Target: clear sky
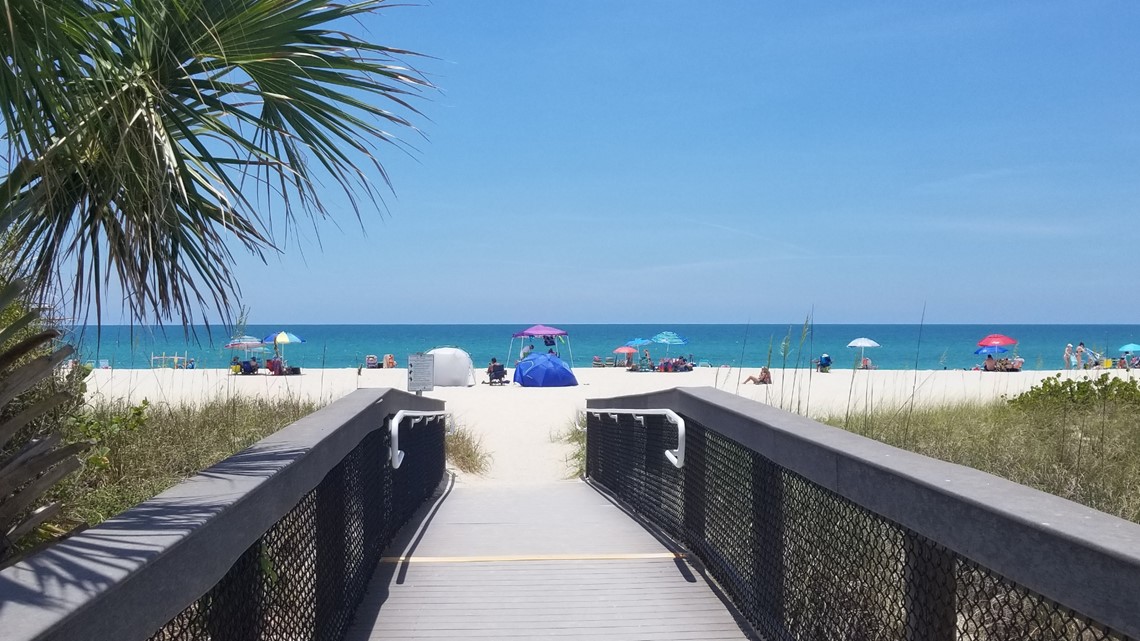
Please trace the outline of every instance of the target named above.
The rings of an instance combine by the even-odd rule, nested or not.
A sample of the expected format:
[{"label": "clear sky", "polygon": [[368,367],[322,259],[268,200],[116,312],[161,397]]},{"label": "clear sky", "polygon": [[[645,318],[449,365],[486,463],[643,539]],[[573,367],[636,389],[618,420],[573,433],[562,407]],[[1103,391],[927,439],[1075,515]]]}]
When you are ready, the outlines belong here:
[{"label": "clear sky", "polygon": [[765,323],[800,322],[813,309],[817,323],[918,323],[925,303],[927,323],[1133,323],[1140,315],[1134,277],[1140,256],[1140,4],[1133,2],[796,3],[580,0],[575,2],[434,0],[421,6],[396,7],[349,29],[382,43],[431,55],[414,63],[440,88],[421,99],[423,137],[400,133],[417,150],[408,155],[391,148],[382,158],[395,184],[386,213],[365,211],[363,230],[332,188],[328,197],[340,225],[320,223],[320,242],[292,237],[268,265],[240,256],[236,270],[254,323]]}]

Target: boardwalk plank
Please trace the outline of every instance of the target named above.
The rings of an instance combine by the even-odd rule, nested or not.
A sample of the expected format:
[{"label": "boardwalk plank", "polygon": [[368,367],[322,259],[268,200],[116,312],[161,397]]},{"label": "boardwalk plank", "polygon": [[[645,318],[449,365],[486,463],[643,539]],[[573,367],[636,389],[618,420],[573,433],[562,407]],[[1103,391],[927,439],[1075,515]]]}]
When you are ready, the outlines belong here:
[{"label": "boardwalk plank", "polygon": [[730,611],[695,570],[594,489],[579,481],[536,487],[454,487],[438,506],[423,513],[427,525],[418,531],[409,528],[386,553],[392,557],[409,557],[408,561],[393,560],[379,565],[347,639],[353,641],[380,639],[528,639],[537,637],[610,641],[658,639],[749,639]]}]

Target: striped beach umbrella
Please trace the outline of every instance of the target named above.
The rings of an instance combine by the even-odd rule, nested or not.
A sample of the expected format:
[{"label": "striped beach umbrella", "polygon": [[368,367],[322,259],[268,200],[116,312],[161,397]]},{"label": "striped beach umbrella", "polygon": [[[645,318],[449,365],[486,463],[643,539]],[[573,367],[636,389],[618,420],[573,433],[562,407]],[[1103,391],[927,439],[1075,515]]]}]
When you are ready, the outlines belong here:
[{"label": "striped beach umbrella", "polygon": [[294,334],[284,331],[269,335],[260,342],[267,344],[280,344],[303,343],[306,341]]},{"label": "striped beach umbrella", "polygon": [[684,345],[688,342],[686,339],[672,331],[663,331],[650,338],[655,343],[659,343],[667,345],[667,358],[669,353],[669,347],[673,345]]},{"label": "striped beach umbrella", "polygon": [[297,343],[303,343],[306,341],[298,336],[289,332],[282,331],[271,335],[264,338],[262,342],[265,344],[270,344],[274,345],[275,352],[279,355],[283,356],[283,345]]}]

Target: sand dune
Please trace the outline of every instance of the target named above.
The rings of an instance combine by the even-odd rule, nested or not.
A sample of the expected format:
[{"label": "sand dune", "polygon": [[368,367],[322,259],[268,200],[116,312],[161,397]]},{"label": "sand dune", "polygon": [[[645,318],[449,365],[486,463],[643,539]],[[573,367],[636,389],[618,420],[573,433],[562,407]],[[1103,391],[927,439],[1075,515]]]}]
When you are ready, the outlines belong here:
[{"label": "sand dune", "polygon": [[[903,405],[911,401],[923,405],[992,400],[1022,392],[1056,371],[997,373],[971,371],[835,370],[824,375],[810,370],[773,370],[773,385],[737,385],[755,369],[705,368],[683,373],[631,373],[620,369],[580,368],[575,370],[580,386],[560,388],[525,388],[513,386],[440,387],[424,395],[444,400],[459,423],[482,437],[484,447],[494,458],[486,476],[461,479],[465,483],[535,484],[561,480],[567,476],[569,448],[551,438],[571,425],[588,398],[603,398],[678,387],[714,387],[811,417]],[[301,376],[232,376],[228,370],[95,370],[87,382],[89,399],[120,399],[135,402],[182,404],[232,396],[295,397],[329,403],[358,388],[406,388],[406,369],[359,370],[347,368],[306,370]],[[1086,373],[1064,373],[1063,376],[1082,376]],[[1129,376],[1128,372],[1116,371],[1112,375]],[[478,371],[476,380],[487,379]]]}]

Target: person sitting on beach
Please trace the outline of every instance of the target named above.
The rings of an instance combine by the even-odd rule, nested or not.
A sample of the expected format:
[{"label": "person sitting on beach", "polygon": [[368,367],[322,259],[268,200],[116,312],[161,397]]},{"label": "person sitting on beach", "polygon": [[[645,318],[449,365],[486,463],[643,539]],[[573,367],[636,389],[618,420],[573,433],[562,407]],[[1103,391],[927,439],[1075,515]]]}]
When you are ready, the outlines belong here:
[{"label": "person sitting on beach", "polygon": [[1024,363],[1024,358],[1017,356],[1012,361],[1012,371],[1021,371],[1023,367]]},{"label": "person sitting on beach", "polygon": [[860,365],[860,369],[868,370],[875,369],[874,365],[869,357],[863,357]]},{"label": "person sitting on beach", "polygon": [[997,371],[997,364],[992,354],[988,355],[983,364],[984,371]]},{"label": "person sitting on beach", "polygon": [[241,369],[241,363],[239,357],[235,355],[232,359],[230,366],[231,372],[235,374],[240,373]]},{"label": "person sitting on beach", "polygon": [[525,360],[535,348],[534,344],[529,344],[523,348],[521,352],[520,359]]},{"label": "person sitting on beach", "polygon": [[759,375],[746,378],[744,382],[746,384],[750,383],[757,384],[772,384],[771,372],[767,366],[763,366],[760,371]]},{"label": "person sitting on beach", "polygon": [[813,362],[817,365],[817,370],[821,373],[825,373],[829,372],[832,362],[831,358],[827,353],[823,353],[820,358]]},{"label": "person sitting on beach", "polygon": [[260,368],[260,364],[256,355],[250,357],[250,366],[253,373],[257,373]]},{"label": "person sitting on beach", "polygon": [[497,359],[494,357],[492,357],[487,367],[486,372],[488,375],[492,374],[497,364]]},{"label": "person sitting on beach", "polygon": [[397,364],[393,354],[386,354],[384,357],[384,368],[396,368]]}]

